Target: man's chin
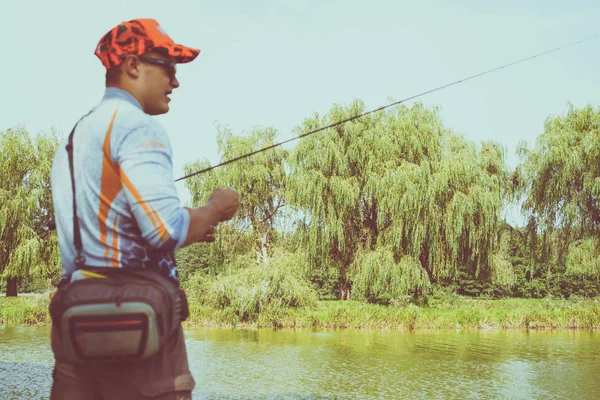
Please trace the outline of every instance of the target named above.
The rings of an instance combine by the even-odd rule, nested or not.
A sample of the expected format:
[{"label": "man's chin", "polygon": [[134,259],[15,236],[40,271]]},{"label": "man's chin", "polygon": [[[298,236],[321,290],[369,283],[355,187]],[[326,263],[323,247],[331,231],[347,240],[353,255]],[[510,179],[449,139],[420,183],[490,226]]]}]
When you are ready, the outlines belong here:
[{"label": "man's chin", "polygon": [[170,109],[168,104],[166,104],[161,107],[157,107],[147,112],[150,115],[155,116],[159,115],[166,114],[169,110]]}]

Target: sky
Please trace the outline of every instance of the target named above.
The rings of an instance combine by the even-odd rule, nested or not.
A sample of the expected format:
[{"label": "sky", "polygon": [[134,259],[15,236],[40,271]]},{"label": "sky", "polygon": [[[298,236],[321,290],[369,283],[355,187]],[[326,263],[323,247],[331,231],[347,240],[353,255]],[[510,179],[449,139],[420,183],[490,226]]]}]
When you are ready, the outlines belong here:
[{"label": "sky", "polygon": [[[172,0],[169,6],[164,0],[108,0],[100,2],[30,0],[3,2],[0,18],[3,51],[0,108],[0,130],[23,126],[33,135],[56,130],[65,138],[78,119],[98,103],[104,92],[104,69],[93,52],[100,38],[120,22],[136,18],[154,18],[176,42],[202,50],[196,61],[178,67],[179,88],[173,92],[169,113],[156,117],[172,139],[175,178],[185,175],[184,164],[206,158],[214,165],[220,161],[217,149],[217,125],[227,126],[237,135],[246,135],[255,127],[274,127],[279,133],[278,141],[294,137],[294,129],[314,113],[325,114],[335,104],[346,105],[359,98],[369,110],[540,52],[599,34],[600,1],[561,1],[482,1],[326,0],[286,1],[280,0],[230,1]],[[598,73],[600,67],[599,38],[406,102],[408,106],[417,101],[428,107],[439,107],[444,126],[476,143],[491,140],[504,146],[509,167],[517,166],[516,146],[523,140],[531,148],[544,129],[545,119],[565,114],[570,101],[575,107],[600,106]],[[516,208],[507,211],[507,222],[522,225],[522,216]],[[176,185],[184,205],[191,199],[183,180]]]}]

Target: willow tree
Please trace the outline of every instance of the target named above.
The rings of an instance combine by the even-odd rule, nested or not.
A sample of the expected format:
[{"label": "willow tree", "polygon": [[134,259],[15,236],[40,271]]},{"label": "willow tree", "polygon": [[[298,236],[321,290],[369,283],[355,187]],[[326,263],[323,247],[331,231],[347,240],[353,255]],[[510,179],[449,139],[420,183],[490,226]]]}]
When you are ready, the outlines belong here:
[{"label": "willow tree", "polygon": [[514,275],[505,249],[502,245],[502,230],[504,223],[501,218],[501,213],[513,197],[514,189],[510,174],[506,166],[504,150],[496,142],[483,142],[478,146],[462,137],[453,134],[446,137],[443,155],[440,161],[435,165],[427,196],[430,200],[428,218],[424,222],[422,229],[428,226],[437,227],[426,236],[425,242],[428,257],[421,259],[436,278],[447,279],[456,279],[458,270],[462,269],[476,279],[484,281],[490,280],[503,286],[511,286],[514,282]]},{"label": "willow tree", "polygon": [[[496,266],[505,271],[506,265],[496,252],[498,223],[509,186],[501,147],[487,142],[479,149],[444,128],[436,109],[427,109],[418,103],[411,108],[402,106],[345,123],[321,133],[303,138],[289,158],[291,170],[286,188],[286,200],[305,216],[305,246],[315,267],[335,265],[339,272],[339,297],[350,298],[351,280],[366,282],[382,282],[402,290],[421,288],[432,280],[455,276],[459,267],[470,268],[474,274],[489,278],[497,276],[489,272]],[[328,114],[307,119],[299,130],[302,133],[364,113],[364,105],[358,101],[345,108],[335,105]],[[395,274],[404,274],[395,280],[380,277],[391,277]],[[368,278],[360,274],[380,274]]]},{"label": "willow tree", "polygon": [[[188,180],[187,185],[192,195],[193,202],[196,206],[204,204],[213,190],[218,187],[231,187],[239,192],[241,204],[238,212],[231,222],[236,230],[229,230],[231,245],[227,252],[240,252],[240,237],[235,232],[247,233],[253,238],[256,258],[259,263],[268,263],[270,250],[273,243],[278,214],[284,205],[281,190],[285,176],[283,161],[287,152],[280,148],[265,151],[193,177]],[[217,140],[221,161],[227,161],[274,144],[277,133],[273,128],[255,129],[247,136],[236,136],[228,129],[219,128]],[[190,173],[209,167],[208,160],[203,160],[186,165],[186,173]],[[222,245],[221,241],[216,246]]]},{"label": "willow tree", "polygon": [[60,267],[60,258],[56,235],[48,229],[47,222],[52,211],[52,200],[50,188],[50,175],[52,160],[58,144],[56,135],[39,135],[33,139],[22,127],[0,132],[0,274],[7,282],[6,296],[17,296],[17,279],[31,276],[50,277],[56,274]]},{"label": "willow tree", "polygon": [[596,239],[600,233],[600,110],[589,106],[575,110],[570,103],[566,115],[546,120],[543,133],[539,136],[533,149],[528,149],[524,143],[520,143],[519,152],[522,161],[518,169],[521,195],[524,199],[523,208],[529,218],[529,229],[533,262],[554,264],[563,270],[568,264],[572,270],[582,274],[598,275],[597,263],[594,259],[600,250],[599,243]]}]

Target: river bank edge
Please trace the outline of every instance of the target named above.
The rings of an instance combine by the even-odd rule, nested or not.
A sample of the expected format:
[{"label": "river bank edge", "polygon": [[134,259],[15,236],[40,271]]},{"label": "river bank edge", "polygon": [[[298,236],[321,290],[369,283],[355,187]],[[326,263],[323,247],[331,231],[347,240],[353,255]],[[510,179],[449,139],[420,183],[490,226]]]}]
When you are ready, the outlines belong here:
[{"label": "river bank edge", "polygon": [[[450,299],[432,301],[428,304],[419,306],[411,303],[392,305],[367,304],[356,301],[320,301],[312,308],[285,308],[267,307],[257,312],[242,312],[233,308],[217,309],[205,307],[192,297],[189,304],[190,316],[183,324],[185,328],[204,327],[233,328],[258,328],[341,329],[434,330],[561,329],[600,329],[600,299],[503,299],[489,300],[456,296]],[[48,325],[50,321],[48,310],[50,298],[47,293],[21,295],[17,297],[0,297],[0,325]]]}]

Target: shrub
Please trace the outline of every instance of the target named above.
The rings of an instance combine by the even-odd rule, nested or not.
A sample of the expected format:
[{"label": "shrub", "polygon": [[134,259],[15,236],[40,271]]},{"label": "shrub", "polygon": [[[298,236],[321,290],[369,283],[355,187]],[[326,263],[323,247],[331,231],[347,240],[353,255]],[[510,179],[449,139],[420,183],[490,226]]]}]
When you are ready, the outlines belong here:
[{"label": "shrub", "polygon": [[260,312],[267,309],[271,310],[288,307],[309,307],[316,304],[317,296],[300,269],[290,263],[294,255],[287,253],[282,253],[270,259],[269,264],[252,265],[246,268],[236,270],[232,269],[229,274],[212,277],[201,271],[196,273],[185,285],[190,296],[195,298],[203,305],[217,309],[232,309],[239,317],[241,322],[245,322],[256,319]]}]

